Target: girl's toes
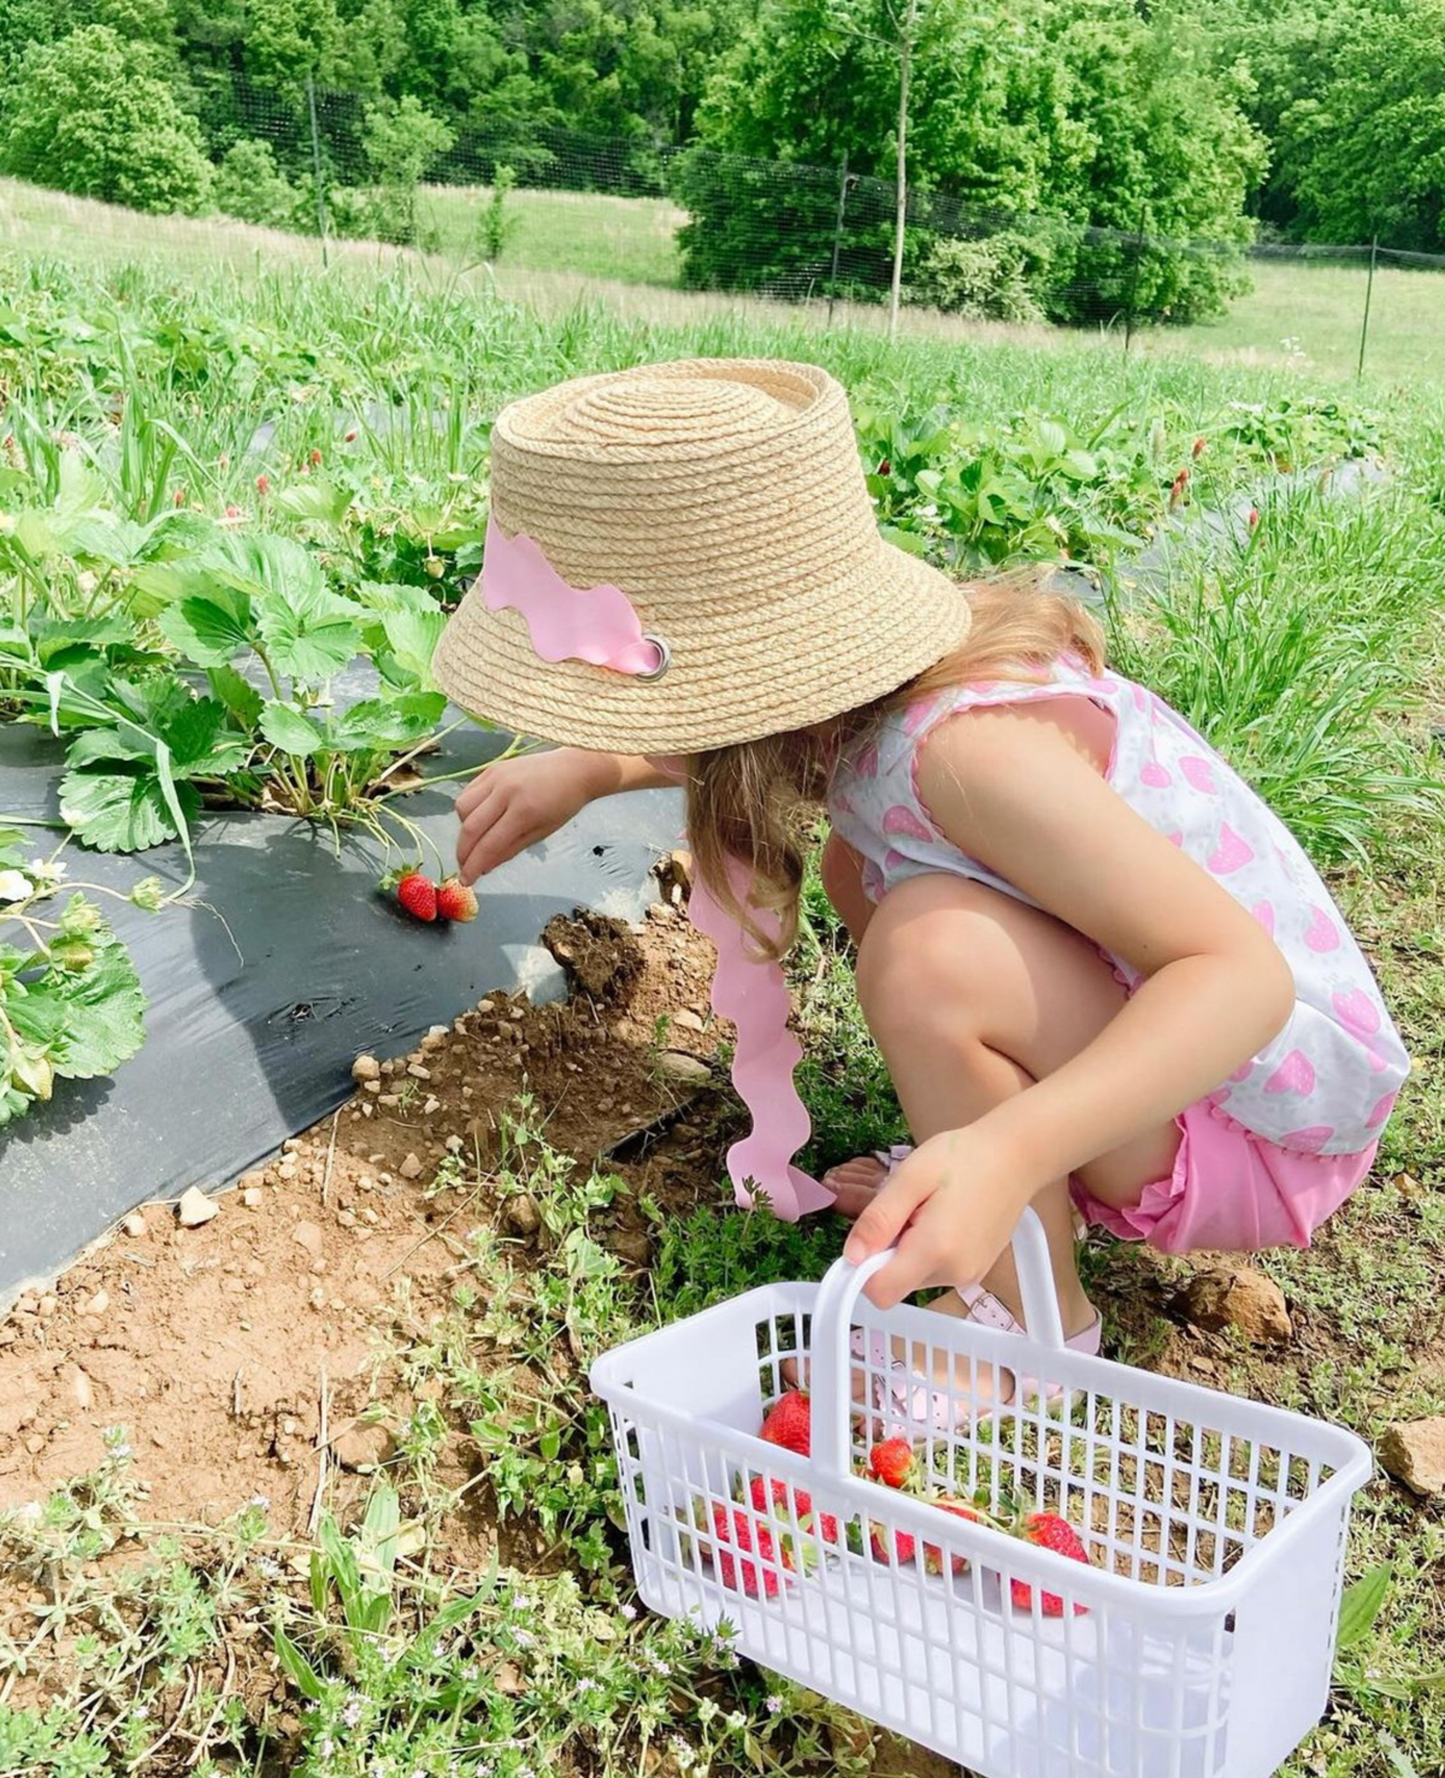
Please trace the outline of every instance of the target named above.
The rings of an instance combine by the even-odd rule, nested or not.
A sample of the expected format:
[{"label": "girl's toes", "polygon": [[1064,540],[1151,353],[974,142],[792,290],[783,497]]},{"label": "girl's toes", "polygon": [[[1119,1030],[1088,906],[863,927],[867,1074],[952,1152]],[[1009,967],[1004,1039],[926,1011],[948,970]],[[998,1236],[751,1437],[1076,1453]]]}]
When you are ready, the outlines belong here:
[{"label": "girl's toes", "polygon": [[849,1220],[855,1220],[872,1200],[886,1177],[886,1170],[877,1160],[870,1157],[859,1157],[832,1169],[825,1175],[823,1183],[835,1193],[834,1209]]}]

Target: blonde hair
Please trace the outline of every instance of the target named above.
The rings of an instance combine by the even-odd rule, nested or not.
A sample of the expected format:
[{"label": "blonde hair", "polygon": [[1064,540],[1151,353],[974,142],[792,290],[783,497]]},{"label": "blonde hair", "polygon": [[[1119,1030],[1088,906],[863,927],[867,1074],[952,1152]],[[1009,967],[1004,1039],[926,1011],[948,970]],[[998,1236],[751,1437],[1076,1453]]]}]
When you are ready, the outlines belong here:
[{"label": "blonde hair", "polygon": [[[890,711],[933,693],[984,680],[1033,678],[1067,654],[1076,657],[1094,673],[1103,668],[1104,640],[1100,625],[1076,601],[1042,590],[1036,572],[998,577],[969,589],[974,621],[963,645],[883,699],[810,728],[710,750],[690,758],[686,785],[687,825],[696,868],[724,909],[740,920],[761,956],[779,961],[795,941],[805,863],[807,818],[825,801],[835,761],[846,747],[876,725]],[[746,905],[729,877],[732,860],[752,875]],[[759,910],[775,916],[775,936],[757,917]]]}]

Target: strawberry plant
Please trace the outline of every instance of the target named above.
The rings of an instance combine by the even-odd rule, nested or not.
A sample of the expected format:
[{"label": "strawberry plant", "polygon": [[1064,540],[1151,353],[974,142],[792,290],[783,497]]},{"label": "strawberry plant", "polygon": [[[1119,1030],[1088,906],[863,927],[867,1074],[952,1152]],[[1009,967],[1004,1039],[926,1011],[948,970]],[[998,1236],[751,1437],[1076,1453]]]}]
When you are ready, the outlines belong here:
[{"label": "strawberry plant", "polygon": [[[21,833],[0,827],[0,1128],[22,1116],[37,1103],[50,1100],[56,1079],[88,1079],[107,1074],[137,1051],[143,1040],[144,996],[130,956],[93,901],[77,889],[57,914],[46,906],[63,888],[63,865],[27,856]],[[137,886],[131,899],[151,908],[160,905],[160,886],[152,881]]]}]

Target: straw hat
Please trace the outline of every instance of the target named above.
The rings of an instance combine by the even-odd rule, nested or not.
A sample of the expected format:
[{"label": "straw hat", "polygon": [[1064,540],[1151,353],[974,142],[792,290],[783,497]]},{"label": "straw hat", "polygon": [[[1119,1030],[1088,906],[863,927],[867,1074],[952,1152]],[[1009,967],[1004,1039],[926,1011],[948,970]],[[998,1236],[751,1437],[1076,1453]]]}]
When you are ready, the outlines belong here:
[{"label": "straw hat", "polygon": [[[968,599],[946,576],[879,538],[844,391],[825,371],[802,363],[695,359],[582,378],[515,402],[500,413],[492,432],[491,527],[484,571],[445,630],[433,664],[438,683],[456,703],[513,731],[591,749],[654,754],[689,753],[815,724],[891,692],[959,645],[970,627]],[[624,667],[541,657],[537,644],[553,618],[602,611],[609,600],[646,640],[643,674],[634,645]],[[539,588],[522,600],[508,593],[530,571]]]}]

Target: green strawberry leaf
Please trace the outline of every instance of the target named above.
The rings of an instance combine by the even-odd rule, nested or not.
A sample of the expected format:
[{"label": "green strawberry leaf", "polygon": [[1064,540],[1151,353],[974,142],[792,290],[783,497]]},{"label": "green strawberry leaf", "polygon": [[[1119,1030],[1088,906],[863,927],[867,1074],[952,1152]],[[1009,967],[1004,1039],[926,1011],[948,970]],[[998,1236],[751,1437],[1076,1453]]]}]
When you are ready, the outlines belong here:
[{"label": "green strawberry leaf", "polygon": [[[139,851],[180,836],[163,783],[154,767],[138,761],[133,771],[111,771],[70,770],[61,783],[61,815],[83,843],[105,852]],[[201,799],[192,786],[182,783],[174,786],[175,799],[188,826],[196,817]]]},{"label": "green strawberry leaf", "polygon": [[272,497],[272,507],[291,518],[316,520],[335,525],[345,517],[352,503],[352,491],[338,486],[325,476],[314,475],[307,480],[282,490]]},{"label": "green strawberry leaf", "polygon": [[432,690],[434,683],[431,674],[431,660],[446,623],[446,615],[433,605],[429,611],[409,610],[385,613],[381,622],[389,651],[383,669],[394,683],[413,683],[425,690]]},{"label": "green strawberry leaf", "polygon": [[209,578],[257,597],[268,594],[283,601],[290,599],[302,600],[325,592],[326,584],[320,564],[304,546],[288,538],[262,533],[224,533],[200,564]]},{"label": "green strawberry leaf", "polygon": [[307,758],[322,750],[326,743],[326,738],[317,726],[292,705],[281,702],[266,702],[260,716],[259,727],[262,735],[272,745],[291,756]]},{"label": "green strawberry leaf", "polygon": [[264,703],[261,693],[233,667],[223,666],[209,669],[207,676],[211,692],[225,707],[232,717],[249,730],[256,728]]},{"label": "green strawberry leaf", "polygon": [[251,599],[245,591],[217,583],[208,593],[186,596],[164,608],[157,621],[162,633],[185,658],[204,668],[226,667],[239,652],[255,645],[256,621]]},{"label": "green strawberry leaf", "polygon": [[303,684],[316,684],[332,677],[360,651],[361,637],[353,604],[324,590],[297,589],[287,595],[269,594],[258,600],[259,625],[273,670]]},{"label": "green strawberry leaf", "polygon": [[87,1079],[106,1074],[138,1051],[144,1040],[143,1018],[146,1002],[136,970],[124,945],[104,923],[89,936],[95,959],[88,968],[76,974],[52,969],[44,978],[43,991],[59,1000],[63,1015],[63,1034],[59,1057],[54,1059],[55,1072],[65,1078]]},{"label": "green strawberry leaf", "polygon": [[422,740],[434,730],[445,709],[445,699],[439,694],[416,693],[391,700],[366,700],[336,717],[331,724],[328,737],[331,745],[341,751],[388,750],[409,747]]}]

